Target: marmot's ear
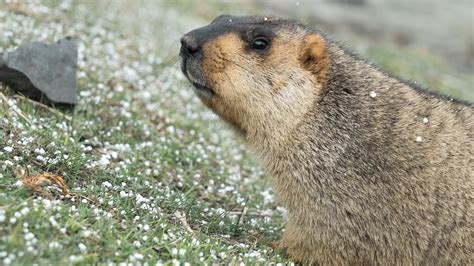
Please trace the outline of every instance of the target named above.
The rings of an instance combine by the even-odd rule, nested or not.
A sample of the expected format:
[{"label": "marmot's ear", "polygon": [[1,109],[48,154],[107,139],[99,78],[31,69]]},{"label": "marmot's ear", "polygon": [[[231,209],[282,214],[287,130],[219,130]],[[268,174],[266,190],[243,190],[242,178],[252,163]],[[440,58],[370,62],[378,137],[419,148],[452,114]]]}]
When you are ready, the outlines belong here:
[{"label": "marmot's ear", "polygon": [[302,47],[302,52],[300,56],[300,61],[303,67],[308,70],[315,74],[318,82],[322,84],[325,83],[330,64],[329,55],[328,55],[326,43],[322,37],[316,34],[308,34],[304,39]]}]

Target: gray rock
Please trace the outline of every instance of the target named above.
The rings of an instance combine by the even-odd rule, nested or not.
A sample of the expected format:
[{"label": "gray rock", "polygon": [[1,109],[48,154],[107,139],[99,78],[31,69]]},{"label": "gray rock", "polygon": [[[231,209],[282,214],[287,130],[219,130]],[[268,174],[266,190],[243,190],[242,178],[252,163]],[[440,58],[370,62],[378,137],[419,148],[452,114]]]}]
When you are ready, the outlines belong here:
[{"label": "gray rock", "polygon": [[74,105],[77,101],[76,80],[77,56],[77,47],[74,41],[68,37],[50,45],[38,42],[31,43],[20,46],[17,50],[11,52],[0,54],[0,81],[20,93],[35,100],[41,100],[48,103],[52,102],[56,104]]}]

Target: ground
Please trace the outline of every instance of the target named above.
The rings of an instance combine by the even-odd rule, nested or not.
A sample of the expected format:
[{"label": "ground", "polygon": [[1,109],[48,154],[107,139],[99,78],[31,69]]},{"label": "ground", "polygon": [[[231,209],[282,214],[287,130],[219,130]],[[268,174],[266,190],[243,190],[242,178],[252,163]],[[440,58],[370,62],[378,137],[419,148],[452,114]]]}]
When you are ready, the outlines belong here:
[{"label": "ground", "polygon": [[[0,264],[28,265],[33,264],[98,264],[121,263],[144,264],[255,263],[289,263],[285,255],[272,250],[267,244],[281,235],[286,213],[274,199],[270,178],[265,175],[243,143],[200,103],[179,71],[177,57],[180,36],[189,30],[208,22],[210,17],[221,12],[229,13],[230,5],[214,3],[190,11],[189,2],[116,0],[112,1],[81,1],[31,0],[19,5],[0,0],[0,52],[12,50],[22,43],[32,41],[53,42],[66,36],[73,36],[79,47],[78,79],[79,101],[74,110],[58,111],[11,94],[8,88],[0,87],[0,233]],[[390,59],[400,51],[377,48],[371,58],[398,74],[412,68],[409,78],[418,77],[426,68],[437,69],[435,65],[421,58],[421,65],[411,57],[401,66]],[[45,176],[46,172],[58,177],[40,187],[31,184],[33,176]],[[70,192],[65,194],[65,187],[53,181],[63,179]],[[238,13],[252,12],[250,7]]]}]

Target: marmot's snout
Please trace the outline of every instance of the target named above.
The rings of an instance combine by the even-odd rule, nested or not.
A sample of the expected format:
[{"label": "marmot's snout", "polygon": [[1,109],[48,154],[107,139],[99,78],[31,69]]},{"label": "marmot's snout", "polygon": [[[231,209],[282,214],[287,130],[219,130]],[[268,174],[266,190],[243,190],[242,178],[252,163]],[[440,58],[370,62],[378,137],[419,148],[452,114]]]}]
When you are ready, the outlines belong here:
[{"label": "marmot's snout", "polygon": [[181,48],[180,53],[183,55],[192,56],[192,55],[197,53],[200,52],[200,45],[198,45],[198,44],[195,38],[194,38],[188,34],[185,34],[181,39]]},{"label": "marmot's snout", "polygon": [[192,83],[198,96],[205,99],[210,97],[214,94],[208,83],[202,73],[201,67],[201,63],[203,55],[202,48],[202,44],[193,32],[189,32],[191,33],[186,34],[181,38],[180,61],[180,65],[181,69],[184,74]]}]

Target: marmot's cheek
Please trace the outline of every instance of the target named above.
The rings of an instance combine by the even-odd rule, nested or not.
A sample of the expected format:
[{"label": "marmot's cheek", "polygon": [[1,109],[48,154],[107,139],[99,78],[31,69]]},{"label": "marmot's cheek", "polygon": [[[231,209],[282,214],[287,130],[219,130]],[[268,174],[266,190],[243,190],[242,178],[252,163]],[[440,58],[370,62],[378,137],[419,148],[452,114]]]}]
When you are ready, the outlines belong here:
[{"label": "marmot's cheek", "polygon": [[203,58],[201,66],[203,75],[207,77],[210,81],[215,83],[217,81],[221,79],[226,66],[226,63],[222,56],[221,56],[215,53],[217,52],[214,52],[210,53],[206,53],[206,56]]},{"label": "marmot's cheek", "polygon": [[202,70],[204,75],[215,82],[222,79],[227,68],[231,65],[237,65],[240,63],[233,61],[239,57],[239,53],[242,45],[239,37],[232,33],[223,35],[216,38],[203,45],[203,51]]}]

